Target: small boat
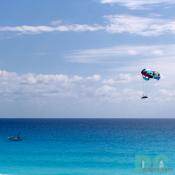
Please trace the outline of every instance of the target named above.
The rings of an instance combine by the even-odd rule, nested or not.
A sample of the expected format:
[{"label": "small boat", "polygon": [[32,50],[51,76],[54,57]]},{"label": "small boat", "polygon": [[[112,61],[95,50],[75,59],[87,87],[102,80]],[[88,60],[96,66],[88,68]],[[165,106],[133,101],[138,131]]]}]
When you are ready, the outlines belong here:
[{"label": "small boat", "polygon": [[22,141],[23,139],[20,135],[20,133],[19,133],[15,136],[9,136],[8,139],[10,141]]}]

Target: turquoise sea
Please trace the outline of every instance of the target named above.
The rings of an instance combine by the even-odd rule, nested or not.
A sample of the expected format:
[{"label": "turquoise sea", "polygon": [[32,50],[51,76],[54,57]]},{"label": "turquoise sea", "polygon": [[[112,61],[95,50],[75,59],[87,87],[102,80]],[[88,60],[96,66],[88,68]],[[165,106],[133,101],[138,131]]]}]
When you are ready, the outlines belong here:
[{"label": "turquoise sea", "polygon": [[[147,175],[154,174],[175,174],[175,120],[171,119],[0,119],[0,175],[73,175],[138,175],[143,174]],[[22,142],[12,142],[7,140],[7,137],[15,134],[20,131],[24,139]],[[162,156],[161,168],[164,166],[161,172],[155,161]],[[138,167],[141,165],[144,171]],[[143,158],[142,162],[138,163]]]}]

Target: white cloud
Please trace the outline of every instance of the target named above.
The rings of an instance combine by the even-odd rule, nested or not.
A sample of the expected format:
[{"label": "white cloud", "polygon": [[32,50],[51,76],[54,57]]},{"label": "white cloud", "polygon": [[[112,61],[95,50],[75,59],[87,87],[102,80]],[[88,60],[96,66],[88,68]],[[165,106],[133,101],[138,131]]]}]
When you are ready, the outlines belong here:
[{"label": "white cloud", "polygon": [[103,4],[115,4],[127,7],[128,8],[133,10],[138,9],[145,9],[143,8],[149,7],[155,5],[161,5],[163,6],[175,4],[175,1],[173,0],[101,0],[99,1]]},{"label": "white cloud", "polygon": [[175,56],[175,45],[173,44],[169,44],[163,45],[165,44],[161,45],[134,45],[118,46],[107,48],[88,49],[84,50],[77,50],[70,52],[67,56],[68,61],[82,63],[88,63],[107,62],[116,62],[120,61],[125,62],[123,61],[126,57],[127,59],[129,58],[134,61],[138,60],[145,58],[149,59],[156,58],[161,58],[170,57],[174,58]]},{"label": "white cloud", "polygon": [[175,24],[174,19],[172,20],[156,18],[144,17],[133,16],[127,15],[112,15],[104,17],[109,21],[109,25],[106,26],[106,31],[110,33],[126,33],[144,36],[158,36],[167,33],[175,33]]},{"label": "white cloud", "polygon": [[69,25],[59,24],[55,22],[51,25],[33,26],[24,25],[20,26],[0,26],[0,32],[15,32],[25,34],[38,34],[42,33],[57,32],[89,32],[87,31],[92,32],[102,30],[103,30],[103,26],[97,25],[98,24],[93,25],[81,24],[73,24]]},{"label": "white cloud", "polygon": [[97,74],[92,75],[94,76],[88,76],[86,79],[88,80],[97,81],[101,80],[101,76]]},{"label": "white cloud", "polygon": [[128,83],[136,80],[134,75],[132,79],[130,74],[119,74],[118,76],[111,78],[105,78],[98,74],[93,75],[84,77],[76,75],[70,76],[63,74],[31,74],[33,73],[18,75],[20,74],[5,71],[1,70],[0,73],[0,95],[11,98],[16,97],[26,97],[33,98],[37,96],[39,97],[50,96],[61,97],[82,98],[80,97],[87,98],[96,98],[97,94],[99,97],[99,93],[95,93],[100,89],[106,87],[110,87],[115,89],[117,93],[121,96],[123,92],[119,90],[116,86],[124,83]]},{"label": "white cloud", "polygon": [[[90,25],[84,24],[68,24],[66,25],[59,21],[56,21],[51,24],[52,25],[34,26],[23,25],[21,26],[0,26],[0,32],[13,32],[23,34],[37,34],[55,32],[91,32],[102,31],[115,34],[126,33],[143,36],[157,36],[165,34],[174,34],[175,32],[175,23],[174,19],[163,19],[159,17],[142,17],[127,15],[109,15],[104,17],[107,22],[107,24],[94,24]],[[131,54],[135,54],[136,53],[131,50],[130,52]]]},{"label": "white cloud", "polygon": [[125,74],[120,73],[119,75],[118,73],[117,79],[113,78],[104,79],[103,82],[104,85],[108,85],[112,86],[110,85],[115,86],[116,85],[117,86],[119,84],[133,82],[131,81],[137,80],[137,77],[132,75],[128,73],[129,74],[125,73]]}]

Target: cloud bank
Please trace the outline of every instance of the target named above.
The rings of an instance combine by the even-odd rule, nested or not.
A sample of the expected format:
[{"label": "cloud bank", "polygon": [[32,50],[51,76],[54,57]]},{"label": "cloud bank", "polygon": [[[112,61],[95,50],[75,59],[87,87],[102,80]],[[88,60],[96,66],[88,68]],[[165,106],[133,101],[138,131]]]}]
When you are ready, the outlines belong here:
[{"label": "cloud bank", "polygon": [[134,81],[134,77],[128,74],[120,74],[113,78],[102,78],[101,75],[95,74],[91,76],[82,77],[77,75],[69,76],[65,74],[35,74],[29,73],[20,75],[14,72],[9,72],[1,69],[0,74],[0,92],[1,96],[12,98],[15,97],[27,97],[29,98],[38,96],[39,97],[55,96],[59,97],[84,98],[91,98],[103,96],[109,97],[109,94],[111,91],[110,97],[115,96],[117,93],[120,98],[122,95],[123,91],[119,91],[115,85],[124,84]]},{"label": "cloud bank", "polygon": [[145,86],[149,89],[150,100],[143,101],[139,98],[143,95],[142,80],[140,74],[128,73],[120,73],[105,77],[101,75],[97,74],[86,76],[59,74],[34,74],[30,73],[26,74],[18,74],[14,72],[9,72],[1,69],[0,74],[0,93],[1,97],[0,104],[0,116],[9,116],[11,115],[17,117],[21,116],[56,117],[103,117],[108,116],[115,117],[119,117],[123,116],[128,117],[146,116],[161,113],[161,110],[156,110],[160,108],[166,113],[167,106],[174,100],[175,93],[170,86],[159,85],[153,82]]}]

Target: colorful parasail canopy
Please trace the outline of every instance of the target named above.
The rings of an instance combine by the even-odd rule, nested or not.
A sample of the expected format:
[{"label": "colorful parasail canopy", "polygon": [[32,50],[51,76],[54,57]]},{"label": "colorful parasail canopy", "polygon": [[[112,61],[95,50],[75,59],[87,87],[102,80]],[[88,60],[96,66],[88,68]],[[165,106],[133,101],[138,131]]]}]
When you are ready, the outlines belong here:
[{"label": "colorful parasail canopy", "polygon": [[160,79],[160,73],[152,70],[150,69],[143,69],[141,72],[143,79],[147,81],[151,79],[161,80]]}]

